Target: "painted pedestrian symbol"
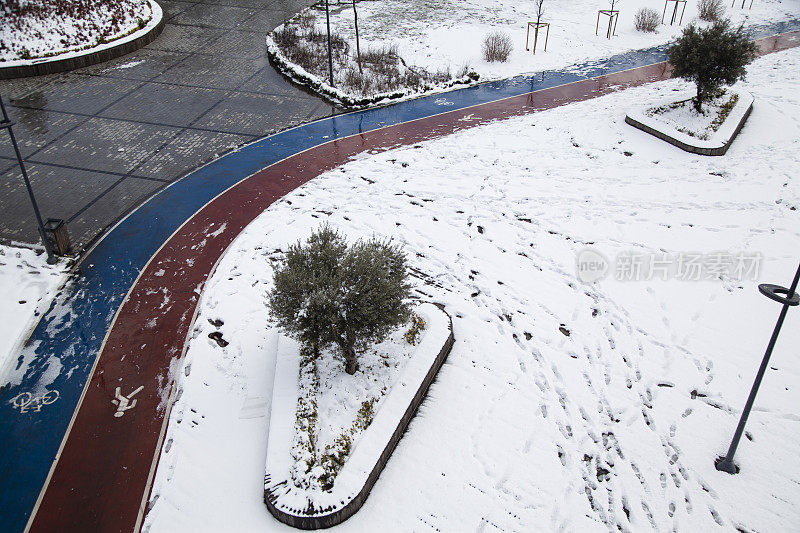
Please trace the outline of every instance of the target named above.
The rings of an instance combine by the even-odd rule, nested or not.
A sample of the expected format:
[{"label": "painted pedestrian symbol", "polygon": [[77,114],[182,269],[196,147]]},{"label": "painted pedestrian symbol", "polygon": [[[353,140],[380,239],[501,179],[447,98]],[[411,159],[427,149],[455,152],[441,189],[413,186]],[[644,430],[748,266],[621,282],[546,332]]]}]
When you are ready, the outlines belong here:
[{"label": "painted pedestrian symbol", "polygon": [[116,387],[115,397],[112,401],[113,404],[117,405],[117,409],[113,416],[118,417],[122,417],[125,411],[134,408],[137,402],[137,399],[130,400],[145,387],[140,386],[127,396],[122,396],[120,387]]}]

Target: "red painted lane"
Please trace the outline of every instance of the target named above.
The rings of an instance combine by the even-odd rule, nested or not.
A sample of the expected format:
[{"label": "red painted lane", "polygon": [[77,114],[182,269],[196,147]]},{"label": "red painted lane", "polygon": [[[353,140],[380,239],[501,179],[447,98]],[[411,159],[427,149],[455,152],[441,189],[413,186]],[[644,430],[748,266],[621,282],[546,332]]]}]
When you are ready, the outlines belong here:
[{"label": "red painted lane", "polygon": [[[358,153],[410,144],[442,136],[497,119],[523,115],[669,77],[668,65],[660,63],[438,115],[334,141],[288,158],[249,177],[211,201],[172,236],[143,271],[121,308],[111,329],[66,442],[31,523],[31,532],[130,532],[140,528],[143,509],[147,499],[166,424],[172,386],[170,367],[178,368],[203,286],[221,255],[240,232],[269,205],[325,171],[342,164]],[[759,40],[762,54],[800,45],[799,32]],[[115,417],[118,407],[113,402],[117,386],[125,397],[140,387],[135,406]]]}]

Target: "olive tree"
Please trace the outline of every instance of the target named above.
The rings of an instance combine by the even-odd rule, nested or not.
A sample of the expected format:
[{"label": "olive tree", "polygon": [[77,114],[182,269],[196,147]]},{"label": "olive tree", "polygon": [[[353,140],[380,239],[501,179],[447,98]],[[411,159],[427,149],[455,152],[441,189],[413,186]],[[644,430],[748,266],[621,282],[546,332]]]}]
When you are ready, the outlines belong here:
[{"label": "olive tree", "polygon": [[343,236],[327,225],[323,225],[303,243],[298,242],[290,247],[274,273],[274,287],[269,295],[268,302],[274,322],[286,332],[306,345],[317,355],[322,348],[335,344],[344,358],[346,372],[353,375],[358,369],[358,352],[363,351],[369,344],[382,341],[393,329],[407,321],[410,313],[410,286],[407,275],[406,258],[400,247],[378,239],[360,240],[349,247]]},{"label": "olive tree", "polygon": [[721,21],[717,21],[705,29],[699,28],[693,24],[684,29],[683,34],[669,50],[669,61],[673,68],[673,75],[695,83],[697,90],[694,106],[698,112],[702,112],[702,104],[710,98],[723,85],[729,85],[745,77],[747,65],[756,58],[756,44],[749,40],[742,26],[732,28],[728,19]]}]

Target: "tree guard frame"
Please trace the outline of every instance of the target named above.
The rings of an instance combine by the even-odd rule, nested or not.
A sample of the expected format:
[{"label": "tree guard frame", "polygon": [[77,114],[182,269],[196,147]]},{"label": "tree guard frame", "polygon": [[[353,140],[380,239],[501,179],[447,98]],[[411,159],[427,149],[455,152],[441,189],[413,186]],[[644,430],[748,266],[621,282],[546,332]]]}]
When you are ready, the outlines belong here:
[{"label": "tree guard frame", "polygon": [[541,28],[546,28],[546,35],[545,40],[544,51],[546,52],[547,43],[549,38],[549,33],[550,23],[540,22],[527,22],[526,47],[526,51],[530,51],[529,46],[529,39],[530,31],[531,27],[534,27],[534,36],[533,53],[535,54],[538,38],[538,33]]},{"label": "tree guard frame", "polygon": [[677,16],[677,12],[679,5],[679,3],[683,2],[683,7],[678,25],[682,25],[682,19],[684,15],[687,2],[687,0],[665,0],[665,4],[664,9],[662,15],[662,24],[664,24],[665,14],[668,6],[670,2],[675,2],[675,5],[671,20],[670,25],[673,25]]},{"label": "tree guard frame", "polygon": [[[599,19],[601,14],[609,17],[607,34],[606,35],[609,40],[613,35],[616,35],[616,27],[618,19],[619,14],[619,10],[611,9],[605,9],[603,10],[598,10],[598,13],[596,27],[596,35],[598,35],[599,25]],[[612,27],[612,20],[613,22],[613,30]]]}]

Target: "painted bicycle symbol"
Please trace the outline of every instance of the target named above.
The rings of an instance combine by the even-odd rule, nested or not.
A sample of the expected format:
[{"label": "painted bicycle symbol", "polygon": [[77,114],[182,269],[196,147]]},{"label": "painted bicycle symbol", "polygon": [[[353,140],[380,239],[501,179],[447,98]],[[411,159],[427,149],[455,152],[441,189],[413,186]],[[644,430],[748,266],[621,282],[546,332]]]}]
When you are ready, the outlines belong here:
[{"label": "painted bicycle symbol", "polygon": [[29,392],[20,393],[12,400],[13,408],[18,408],[21,415],[31,410],[35,412],[40,412],[43,406],[51,404],[58,400],[60,396],[59,392],[56,390],[52,390],[47,392],[40,396],[35,396]]}]

